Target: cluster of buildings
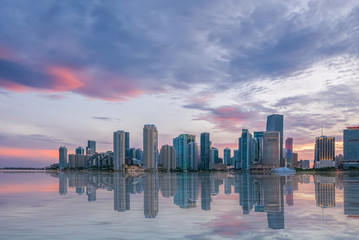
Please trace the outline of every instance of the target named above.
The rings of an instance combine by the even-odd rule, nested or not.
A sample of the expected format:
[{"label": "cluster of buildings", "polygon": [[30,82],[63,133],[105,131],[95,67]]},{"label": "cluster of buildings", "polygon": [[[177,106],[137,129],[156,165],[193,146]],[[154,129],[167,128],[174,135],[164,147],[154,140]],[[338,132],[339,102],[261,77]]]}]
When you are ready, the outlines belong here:
[{"label": "cluster of buildings", "polygon": [[343,132],[343,154],[335,155],[335,137],[331,136],[321,136],[316,138],[315,141],[314,166],[314,168],[318,168],[335,167],[345,169],[352,167],[359,167],[359,126],[354,127],[347,127]]},{"label": "cluster of buildings", "polygon": [[[243,129],[238,141],[238,148],[233,151],[226,147],[223,152],[223,159],[219,157],[219,150],[212,145],[209,132],[200,133],[200,143],[196,143],[196,136],[191,134],[181,134],[173,139],[173,145],[163,145],[159,152],[158,139],[158,131],[155,125],[149,124],[143,127],[143,149],[130,148],[130,133],[120,130],[113,133],[113,152],[96,153],[96,141],[89,140],[85,156],[83,147],[76,148],[76,154],[69,154],[67,163],[67,147],[59,147],[59,169],[69,168],[73,169],[92,168],[105,168],[123,172],[130,165],[138,165],[142,169],[153,171],[161,170],[168,171],[180,170],[185,171],[239,169],[246,171],[253,170],[268,170],[283,167],[291,167],[310,168],[309,160],[298,161],[298,153],[293,152],[293,138],[283,139],[283,115],[274,114],[267,117],[266,130],[251,132],[247,129]],[[359,167],[359,127],[348,127],[344,132],[344,156],[335,156],[335,137],[319,136],[315,140],[314,168],[336,167],[348,167],[352,166]]]}]

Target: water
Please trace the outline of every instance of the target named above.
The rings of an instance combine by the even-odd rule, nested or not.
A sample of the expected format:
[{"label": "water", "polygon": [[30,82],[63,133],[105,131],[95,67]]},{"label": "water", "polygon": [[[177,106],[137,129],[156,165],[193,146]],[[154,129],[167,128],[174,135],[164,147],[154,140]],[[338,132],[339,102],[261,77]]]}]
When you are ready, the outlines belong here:
[{"label": "water", "polygon": [[318,174],[314,175],[300,174],[288,176],[220,173],[195,173],[141,174],[127,175],[119,173],[99,172],[89,173],[75,172],[71,173],[7,172],[0,172],[0,239],[184,239],[355,239],[359,234],[359,175],[349,174]]}]

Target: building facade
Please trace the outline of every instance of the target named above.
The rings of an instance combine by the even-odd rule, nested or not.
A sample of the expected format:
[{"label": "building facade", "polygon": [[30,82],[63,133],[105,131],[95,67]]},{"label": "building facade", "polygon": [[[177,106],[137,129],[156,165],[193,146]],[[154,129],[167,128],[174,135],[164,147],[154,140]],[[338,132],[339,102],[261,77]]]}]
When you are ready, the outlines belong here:
[{"label": "building facade", "polygon": [[114,132],[113,137],[113,148],[114,156],[113,160],[114,170],[116,171],[123,170],[125,163],[125,132],[120,130],[121,131],[118,131]]},{"label": "building facade", "polygon": [[203,170],[209,170],[210,168],[210,151],[211,147],[210,138],[210,134],[208,133],[201,133],[200,147],[201,151],[200,155],[201,157],[201,164],[200,162],[201,167],[199,167]]},{"label": "building facade", "polygon": [[160,154],[160,162],[162,163],[163,167],[164,170],[168,171],[172,170],[176,170],[177,165],[176,162],[176,152],[173,146],[165,145],[161,147]]},{"label": "building facade", "polygon": [[174,147],[176,151],[177,167],[182,170],[187,170],[189,167],[189,146],[188,144],[192,142],[195,142],[195,135],[187,134],[180,134],[179,136],[173,139],[173,147]]},{"label": "building facade", "polygon": [[283,119],[284,119],[283,115],[275,114],[274,114],[267,117],[266,131],[269,132],[276,131],[280,133],[280,167],[284,167],[285,166],[285,162],[283,154]]},{"label": "building facade", "polygon": [[224,162],[222,162],[226,165],[230,165],[232,164],[231,159],[231,149],[227,148],[226,148],[225,147],[224,152],[223,158]]},{"label": "building facade", "polygon": [[335,167],[335,137],[320,136],[315,139],[315,149],[314,164],[315,168],[334,167]]},{"label": "building facade", "polygon": [[59,149],[59,169],[63,169],[67,168],[67,148],[65,146],[61,146]]},{"label": "building facade", "polygon": [[143,131],[143,160],[144,164],[148,170],[157,170],[158,160],[158,131],[155,125],[149,124],[144,126]]},{"label": "building facade", "polygon": [[262,164],[267,167],[270,168],[276,168],[280,167],[280,158],[281,154],[280,147],[280,132],[276,131],[272,132],[263,132],[263,143],[262,160]]},{"label": "building facade", "polygon": [[355,162],[359,167],[359,127],[346,127],[348,128],[343,131],[343,147],[344,159],[344,163],[348,164],[350,163],[354,166]]}]

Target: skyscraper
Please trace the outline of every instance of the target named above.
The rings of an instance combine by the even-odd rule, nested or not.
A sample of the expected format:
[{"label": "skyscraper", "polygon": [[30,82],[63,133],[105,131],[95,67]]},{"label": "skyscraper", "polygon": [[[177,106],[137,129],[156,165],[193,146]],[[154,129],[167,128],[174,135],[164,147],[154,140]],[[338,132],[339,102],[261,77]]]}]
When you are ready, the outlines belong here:
[{"label": "skyscraper", "polygon": [[239,150],[241,153],[241,166],[242,170],[250,170],[251,165],[252,161],[252,134],[247,130],[249,129],[242,129],[242,134],[240,139]]},{"label": "skyscraper", "polygon": [[276,131],[280,132],[280,167],[284,167],[285,165],[285,163],[283,155],[283,115],[275,114],[274,114],[267,117],[266,131]]},{"label": "skyscraper", "polygon": [[354,164],[359,164],[359,126],[357,127],[346,127],[348,128],[343,131],[343,140],[344,147],[343,151],[344,155],[344,164],[350,164],[353,166],[359,166]]},{"label": "skyscraper", "polygon": [[63,169],[67,167],[67,148],[65,146],[61,146],[59,149],[59,169]]},{"label": "skyscraper", "polygon": [[335,137],[334,137],[321,136],[316,138],[315,143],[315,153],[314,164],[315,168],[331,167],[335,167]]},{"label": "skyscraper", "polygon": [[189,144],[188,142],[189,158],[189,169],[192,170],[198,170],[198,167],[200,159],[198,147],[196,142],[190,142]]},{"label": "skyscraper", "polygon": [[167,145],[163,145],[160,152],[160,160],[163,166],[163,169],[167,171],[174,170],[176,169],[176,153],[175,149],[171,146]]},{"label": "skyscraper", "polygon": [[96,153],[96,141],[92,140],[88,140],[88,146],[86,148],[86,155],[92,155]]},{"label": "skyscraper", "polygon": [[151,170],[157,170],[158,147],[158,133],[157,129],[155,125],[145,125],[143,129],[143,161],[146,167],[146,169]]},{"label": "skyscraper", "polygon": [[114,157],[114,161],[113,159],[114,165],[114,170],[123,170],[123,167],[125,163],[125,132],[123,131],[115,131],[113,135],[113,141]]},{"label": "skyscraper", "polygon": [[79,148],[76,148],[75,153],[76,151],[76,155],[84,155],[84,149],[81,147],[77,147]]},{"label": "skyscraper", "polygon": [[130,141],[130,134],[129,132],[125,132],[125,156],[126,158],[129,157]]},{"label": "skyscraper", "polygon": [[173,147],[175,148],[176,152],[177,163],[177,167],[183,170],[187,170],[189,167],[189,148],[188,144],[191,142],[195,142],[195,135],[185,134],[180,134],[179,136],[173,139]]},{"label": "skyscraper", "polygon": [[224,149],[223,161],[224,159],[224,164],[229,165],[231,165],[231,149],[227,148]]},{"label": "skyscraper", "polygon": [[209,170],[210,158],[210,150],[211,146],[210,141],[210,134],[208,133],[201,133],[201,140],[200,144],[201,154],[200,153],[201,159],[201,169],[205,170]]},{"label": "skyscraper", "polygon": [[263,132],[263,145],[262,160],[262,164],[268,167],[269,168],[278,168],[280,165],[280,134],[277,130],[276,132]]},{"label": "skyscraper", "polygon": [[286,156],[285,157],[287,163],[287,167],[292,167],[292,161],[293,145],[293,138],[287,138],[285,141]]}]

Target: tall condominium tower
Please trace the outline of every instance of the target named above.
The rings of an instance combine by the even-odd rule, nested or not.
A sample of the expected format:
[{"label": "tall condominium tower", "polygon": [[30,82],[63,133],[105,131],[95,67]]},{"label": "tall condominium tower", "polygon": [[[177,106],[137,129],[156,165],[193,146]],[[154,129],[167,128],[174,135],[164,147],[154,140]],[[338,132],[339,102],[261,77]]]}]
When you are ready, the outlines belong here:
[{"label": "tall condominium tower", "polygon": [[174,170],[176,169],[176,153],[175,149],[171,146],[167,145],[163,145],[160,151],[160,160],[163,166],[163,169],[167,171]]},{"label": "tall condominium tower", "polygon": [[180,134],[179,136],[173,139],[173,147],[175,148],[176,152],[177,163],[177,167],[183,170],[187,170],[189,167],[189,148],[188,144],[191,142],[195,142],[195,135],[185,134]]},{"label": "tall condominium tower", "polygon": [[78,149],[77,147],[75,151],[76,155],[84,155],[84,149],[81,147],[78,147]]},{"label": "tall condominium tower", "polygon": [[285,141],[286,156],[285,157],[287,164],[288,167],[292,167],[292,161],[293,145],[293,138],[287,138]]},{"label": "tall condominium tower", "polygon": [[157,129],[155,125],[145,125],[143,129],[143,161],[145,165],[148,170],[157,170],[158,147],[158,133]]},{"label": "tall condominium tower", "polygon": [[123,131],[115,131],[113,135],[113,141],[114,157],[114,161],[113,159],[114,165],[114,170],[123,170],[123,167],[125,163],[125,132]]},{"label": "tall condominium tower", "polygon": [[61,146],[59,149],[59,168],[62,169],[66,168],[67,166],[67,148],[65,146]]},{"label": "tall condominium tower", "polygon": [[348,128],[343,131],[343,136],[344,142],[343,140],[344,147],[343,151],[344,155],[344,161],[347,162],[355,163],[359,163],[359,126],[357,127],[346,127]]},{"label": "tall condominium tower", "polygon": [[86,148],[86,155],[92,155],[96,153],[96,141],[92,140],[88,140],[88,146]]},{"label": "tall condominium tower", "polygon": [[273,132],[263,132],[263,141],[262,160],[262,164],[268,167],[269,168],[278,168],[280,165],[280,133],[277,131]]},{"label": "tall condominium tower", "polygon": [[224,164],[227,165],[231,165],[231,149],[227,148],[224,149],[224,156],[223,154],[224,158],[223,156]]},{"label": "tall condominium tower", "polygon": [[275,114],[268,116],[267,119],[266,131],[276,131],[280,132],[280,167],[284,167],[285,165],[285,161],[283,155],[283,115]]},{"label": "tall condominium tower", "polygon": [[315,139],[315,155],[314,160],[315,168],[331,167],[335,167],[335,137],[320,136]]},{"label": "tall condominium tower", "polygon": [[201,138],[200,143],[201,155],[200,153],[201,159],[201,169],[205,170],[209,170],[210,160],[210,153],[211,149],[210,138],[210,134],[208,133],[201,133]]},{"label": "tall condominium tower", "polygon": [[198,147],[196,142],[190,142],[189,144],[188,142],[189,156],[189,169],[192,170],[198,170],[198,167],[200,160],[199,152]]},{"label": "tall condominium tower", "polygon": [[242,129],[242,133],[241,137],[239,141],[239,149],[241,153],[241,168],[244,170],[250,170],[251,165],[252,161],[253,153],[253,145],[252,134],[247,130],[249,129]]},{"label": "tall condominium tower", "polygon": [[129,157],[130,141],[130,134],[129,132],[125,132],[125,157]]}]

